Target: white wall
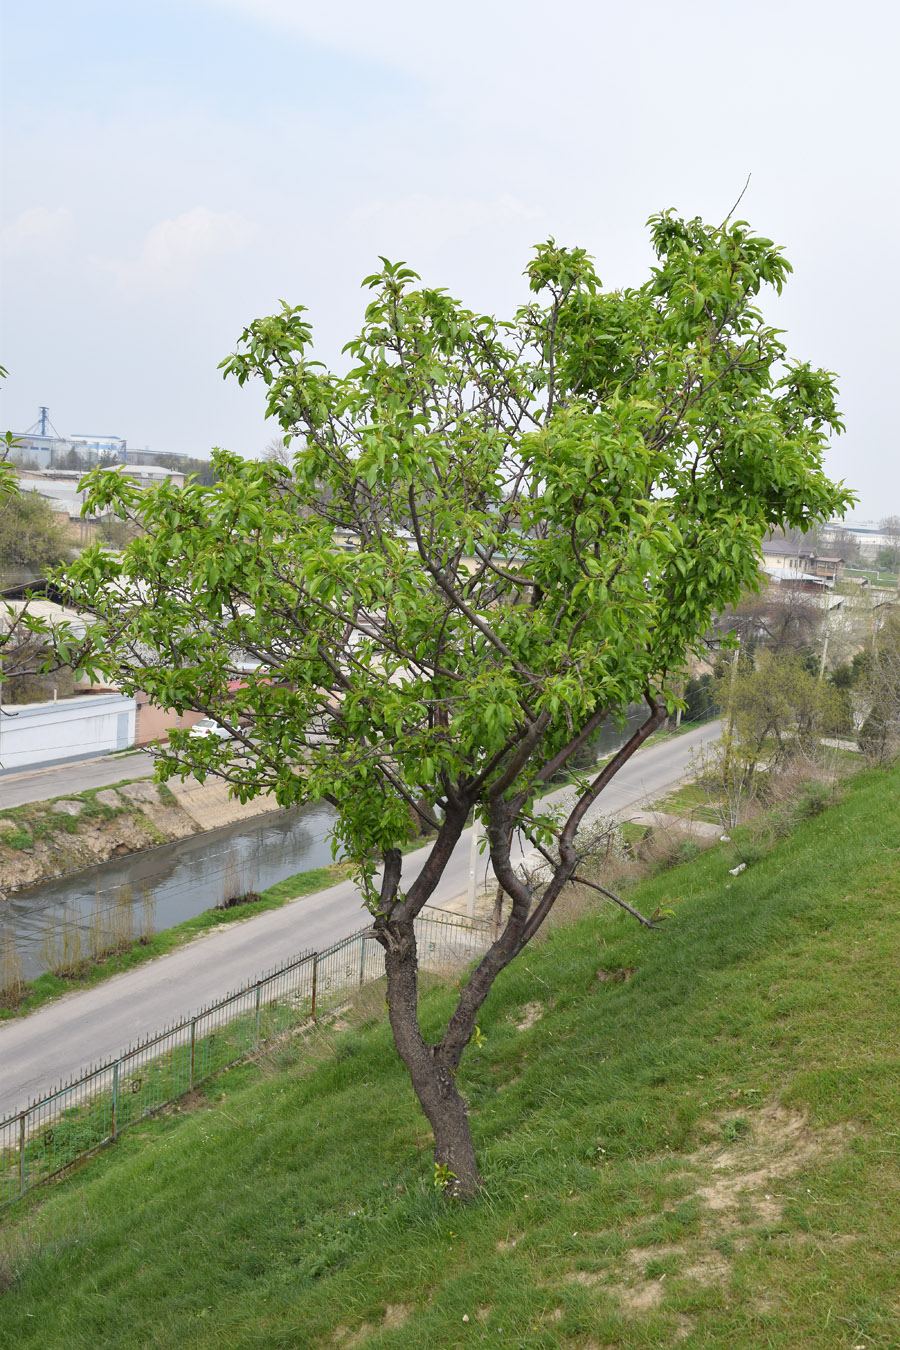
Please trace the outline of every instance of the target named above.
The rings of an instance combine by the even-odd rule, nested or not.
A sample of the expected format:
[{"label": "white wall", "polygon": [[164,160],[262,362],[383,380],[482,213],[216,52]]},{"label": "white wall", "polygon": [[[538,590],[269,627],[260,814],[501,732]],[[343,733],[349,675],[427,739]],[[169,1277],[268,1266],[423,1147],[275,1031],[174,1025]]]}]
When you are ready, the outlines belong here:
[{"label": "white wall", "polygon": [[[116,693],[93,695],[83,695],[57,701],[17,705],[0,705],[0,769],[9,771],[124,749],[133,745],[135,736],[135,699]],[[0,799],[2,799],[2,778],[0,778]]]}]

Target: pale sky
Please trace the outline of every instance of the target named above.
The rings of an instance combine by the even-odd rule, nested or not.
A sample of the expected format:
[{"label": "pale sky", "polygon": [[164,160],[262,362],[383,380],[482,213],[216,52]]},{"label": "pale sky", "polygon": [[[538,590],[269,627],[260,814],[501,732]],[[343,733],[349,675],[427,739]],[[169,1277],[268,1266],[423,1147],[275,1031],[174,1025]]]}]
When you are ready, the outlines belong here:
[{"label": "pale sky", "polygon": [[781,301],[766,301],[766,314],[786,332],[790,354],[838,372],[847,429],[829,453],[828,469],[860,492],[859,520],[900,511],[900,465],[893,407],[900,283],[894,258],[898,214],[897,8],[867,0],[633,0],[629,5],[581,0],[460,0],[441,6],[410,0],[30,0],[3,0],[2,364],[11,372],[0,405],[1,426],[24,431],[45,403],[60,434],[119,434],[135,445],[206,456],[215,444],[257,455],[278,429],[263,419],[261,390],[223,382],[216,368],[251,320],[275,310],[280,298],[309,307],[322,360],[338,365],[341,345],[357,331],[365,300],[358,284],[383,255],[402,260],[473,308],[506,315],[527,296],[523,273],[532,244],[547,237],[589,249],[606,285],[641,284],[650,261],[645,219],[665,206],[719,222],[752,174],[739,214],[784,247],[796,271]]}]

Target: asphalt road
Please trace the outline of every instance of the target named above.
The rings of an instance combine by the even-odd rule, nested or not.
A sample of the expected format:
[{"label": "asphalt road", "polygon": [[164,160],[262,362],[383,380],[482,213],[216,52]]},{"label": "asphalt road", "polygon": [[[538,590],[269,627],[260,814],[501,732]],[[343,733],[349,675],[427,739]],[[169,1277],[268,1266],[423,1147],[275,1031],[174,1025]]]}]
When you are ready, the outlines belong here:
[{"label": "asphalt road", "polygon": [[[26,1017],[0,1024],[0,1119],[78,1075],[89,1062],[96,1064],[117,1055],[135,1041],[199,1010],[305,950],[321,950],[366,925],[366,915],[354,884],[346,882],[253,918],[215,930],[182,948],[88,990],[66,995]],[[606,815],[623,813],[659,798],[686,775],[692,754],[703,744],[718,737],[722,723],[717,721],[639,751],[606,789],[596,809]],[[442,906],[467,892],[472,841],[467,833],[458,845],[430,904]],[[426,860],[427,848],[405,857],[403,883],[408,885]]]},{"label": "asphalt road", "polygon": [[152,754],[143,751],[125,754],[95,757],[48,767],[0,774],[0,809],[9,809],[35,801],[42,801],[86,790],[108,786],[122,781],[150,777],[155,770]]}]

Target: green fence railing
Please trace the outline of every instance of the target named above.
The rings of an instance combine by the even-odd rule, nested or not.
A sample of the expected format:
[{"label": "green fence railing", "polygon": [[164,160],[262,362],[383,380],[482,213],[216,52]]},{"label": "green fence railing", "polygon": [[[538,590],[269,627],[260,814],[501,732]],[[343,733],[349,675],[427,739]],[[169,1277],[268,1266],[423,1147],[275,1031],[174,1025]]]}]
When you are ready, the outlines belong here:
[{"label": "green fence railing", "polygon": [[[383,949],[366,929],[321,952],[308,952],[287,962],[199,1012],[128,1048],[122,1054],[84,1073],[0,1121],[0,1209],[114,1139],[125,1129],[184,1095],[213,1074],[251,1053],[281,1033],[312,1021],[345,1003],[354,989],[380,978],[384,972]],[[431,911],[415,920],[419,965],[424,970],[438,971],[463,967],[491,944],[491,925]]]}]

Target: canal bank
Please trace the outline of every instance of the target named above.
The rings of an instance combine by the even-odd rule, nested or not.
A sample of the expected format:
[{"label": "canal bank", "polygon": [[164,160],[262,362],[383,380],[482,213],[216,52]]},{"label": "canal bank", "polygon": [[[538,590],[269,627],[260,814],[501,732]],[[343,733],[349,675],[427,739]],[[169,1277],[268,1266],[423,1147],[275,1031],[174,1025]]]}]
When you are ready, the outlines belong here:
[{"label": "canal bank", "polygon": [[[227,785],[214,780],[202,786],[191,779],[162,786],[144,778],[41,803],[33,803],[0,813],[0,889],[8,892],[0,908],[0,966],[4,950],[11,951],[11,967],[29,981],[46,971],[76,968],[111,951],[121,952],[133,942],[184,922],[248,891],[260,892],[298,874],[325,867],[332,861],[329,835],[333,819],[331,807],[321,803],[272,813],[270,799],[259,798],[245,806],[229,798]],[[627,727],[604,727],[609,743],[600,747],[609,754],[627,733]],[[29,866],[35,883],[24,885]]]},{"label": "canal bank", "polygon": [[277,812],[277,804],[266,794],[244,804],[228,797],[228,785],[215,779],[202,784],[191,778],[162,785],[147,777],[127,778],[127,762],[122,763],[122,776],[117,782],[15,806],[5,807],[3,785],[0,781],[0,893],[10,893],[99,864],[191,836]]},{"label": "canal bank", "polygon": [[[349,880],[239,922],[214,927],[205,937],[90,987],[50,1001],[26,1017],[12,1018],[0,1026],[0,1109],[18,1109],[29,1096],[39,1095],[59,1081],[76,1073],[83,1064],[114,1055],[123,1047],[208,1004],[301,951],[322,950],[358,930],[366,918],[357,887]],[[659,799],[688,774],[693,756],[722,733],[719,721],[642,749],[603,793],[603,814],[618,815]],[[472,843],[468,832],[458,844],[430,901],[432,907],[450,907],[467,891]],[[404,885],[410,885],[428,856],[428,847],[411,852],[404,861]]]},{"label": "canal bank", "polygon": [[[262,891],[296,873],[323,867],[332,861],[328,835],[334,815],[330,807],[319,803],[286,811],[264,812],[206,831],[183,812],[189,831],[169,841],[112,856],[106,860],[10,892],[0,907],[3,937],[15,947],[26,980],[61,965],[66,941],[88,951],[98,927],[146,935],[167,929],[248,891]],[[106,840],[127,831],[129,843],[147,836],[140,813],[128,811],[109,819],[101,818],[96,830],[106,831]],[[68,844],[68,857],[78,857],[86,834],[81,832],[82,844]],[[144,792],[155,788],[153,784],[141,783]],[[56,852],[66,854],[65,841]],[[184,820],[174,822],[184,829]]]}]

